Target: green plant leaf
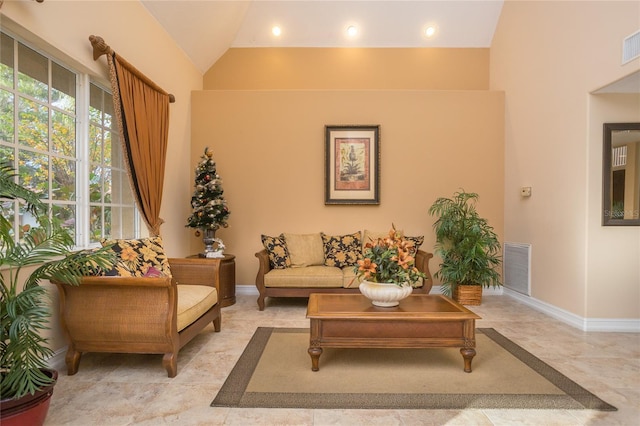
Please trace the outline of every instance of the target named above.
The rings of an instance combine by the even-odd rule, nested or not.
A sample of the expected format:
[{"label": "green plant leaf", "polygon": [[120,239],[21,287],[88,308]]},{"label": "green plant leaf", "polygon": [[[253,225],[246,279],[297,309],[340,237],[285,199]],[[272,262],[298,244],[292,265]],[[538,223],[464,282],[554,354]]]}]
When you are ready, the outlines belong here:
[{"label": "green plant leaf", "polygon": [[[3,213],[0,217],[0,267],[4,269],[0,275],[0,294],[2,302],[0,306],[0,393],[3,398],[13,398],[35,393],[38,389],[52,381],[41,369],[47,367],[46,359],[53,355],[46,338],[42,338],[42,331],[47,329],[50,315],[48,294],[44,287],[39,286],[42,280],[58,279],[67,283],[78,284],[82,275],[90,275],[98,268],[109,269],[114,262],[114,254],[108,246],[95,251],[73,251],[74,241],[67,231],[55,221],[50,221],[45,214],[35,214],[39,226],[33,227],[17,242],[12,238],[12,225]],[[25,200],[33,211],[41,211],[39,199],[27,189],[15,184],[12,171],[2,165],[0,169],[0,195],[5,198]],[[21,273],[27,266],[30,271],[28,275]]]}]

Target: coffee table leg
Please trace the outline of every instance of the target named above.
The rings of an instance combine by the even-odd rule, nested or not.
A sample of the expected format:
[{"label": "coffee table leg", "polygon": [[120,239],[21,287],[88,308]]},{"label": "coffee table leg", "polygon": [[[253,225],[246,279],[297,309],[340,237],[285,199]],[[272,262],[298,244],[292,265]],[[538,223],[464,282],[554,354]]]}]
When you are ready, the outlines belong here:
[{"label": "coffee table leg", "polygon": [[323,351],[321,347],[309,347],[308,352],[311,358],[312,364],[312,371],[318,371],[319,369],[319,359]]},{"label": "coffee table leg", "polygon": [[473,357],[477,354],[474,348],[461,348],[460,351],[463,357],[464,361],[464,371],[471,374],[472,370],[471,365]]}]

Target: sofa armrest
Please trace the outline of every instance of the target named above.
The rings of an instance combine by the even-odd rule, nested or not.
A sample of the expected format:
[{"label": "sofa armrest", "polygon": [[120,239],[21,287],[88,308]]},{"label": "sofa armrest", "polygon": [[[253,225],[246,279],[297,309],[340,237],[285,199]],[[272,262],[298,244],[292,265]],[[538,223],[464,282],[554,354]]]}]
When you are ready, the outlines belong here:
[{"label": "sofa armrest", "polygon": [[264,249],[254,255],[258,258],[259,263],[259,267],[256,278],[256,286],[259,288],[264,286],[264,275],[271,270],[271,265],[269,259],[268,252]]},{"label": "sofa armrest", "polygon": [[264,310],[265,302],[264,303],[266,290],[265,286],[264,279],[265,274],[271,270],[271,266],[268,253],[266,249],[264,249],[254,254],[259,260],[259,266],[255,281],[256,287],[259,293],[258,301],[258,305],[260,310]]},{"label": "sofa armrest", "polygon": [[173,280],[176,284],[185,285],[202,285],[215,287],[220,299],[220,282],[219,282],[221,258],[168,258]]},{"label": "sofa armrest", "polygon": [[423,272],[426,276],[423,281],[423,289],[425,293],[429,293],[433,285],[433,281],[432,276],[429,269],[429,262],[433,255],[433,254],[422,250],[418,250],[415,257],[415,264],[419,271]]},{"label": "sofa armrest", "polygon": [[177,334],[176,328],[177,304],[177,289],[171,277],[152,278],[108,276],[83,277],[79,286],[52,280],[59,290],[61,323],[69,342],[98,342],[107,347],[113,342],[138,342],[143,345],[169,340],[171,333]]},{"label": "sofa armrest", "polygon": [[[80,286],[98,287],[103,286],[116,288],[120,286],[125,287],[170,287],[173,285],[171,277],[133,277],[111,276],[84,276],[81,280]],[[54,280],[51,282],[59,286],[62,285],[73,287],[77,287],[74,285]]]}]

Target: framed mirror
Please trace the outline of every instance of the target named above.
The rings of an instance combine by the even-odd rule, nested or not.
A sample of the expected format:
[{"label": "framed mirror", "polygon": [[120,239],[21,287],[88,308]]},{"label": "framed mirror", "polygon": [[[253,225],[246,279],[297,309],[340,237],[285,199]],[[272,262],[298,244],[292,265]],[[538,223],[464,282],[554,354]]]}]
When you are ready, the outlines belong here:
[{"label": "framed mirror", "polygon": [[604,123],[603,142],[603,191],[602,226],[640,226],[640,123]]}]

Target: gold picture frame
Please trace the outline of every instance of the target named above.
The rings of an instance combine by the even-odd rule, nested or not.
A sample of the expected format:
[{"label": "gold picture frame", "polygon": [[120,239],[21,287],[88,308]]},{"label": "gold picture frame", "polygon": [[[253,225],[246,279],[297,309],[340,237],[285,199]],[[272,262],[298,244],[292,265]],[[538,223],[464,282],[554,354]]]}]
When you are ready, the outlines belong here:
[{"label": "gold picture frame", "polygon": [[325,204],[367,204],[376,205],[380,204],[380,143],[379,139],[380,125],[346,125],[342,126],[326,125],[325,130]]}]

